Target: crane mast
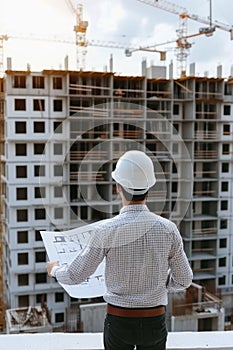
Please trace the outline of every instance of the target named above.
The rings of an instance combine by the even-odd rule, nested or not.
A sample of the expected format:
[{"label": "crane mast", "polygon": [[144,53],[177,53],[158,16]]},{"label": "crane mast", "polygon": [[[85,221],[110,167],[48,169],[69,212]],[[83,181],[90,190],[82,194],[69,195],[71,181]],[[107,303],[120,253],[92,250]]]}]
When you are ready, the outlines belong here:
[{"label": "crane mast", "polygon": [[83,18],[83,5],[79,3],[75,9],[75,7],[71,0],[66,0],[66,2],[69,7],[76,17],[76,23],[74,26],[75,37],[76,51],[77,69],[84,69],[85,67],[86,62],[85,62],[87,50],[86,49],[87,45],[86,34],[88,26],[88,21],[84,21]]},{"label": "crane mast", "polygon": [[142,3],[144,3],[151,6],[159,8],[170,13],[175,14],[179,16],[179,29],[176,31],[179,42],[177,43],[176,52],[177,63],[178,67],[178,71],[182,75],[184,75],[186,71],[187,59],[191,45],[190,44],[187,40],[187,10],[183,7],[177,5],[169,1],[151,0],[136,0]]}]

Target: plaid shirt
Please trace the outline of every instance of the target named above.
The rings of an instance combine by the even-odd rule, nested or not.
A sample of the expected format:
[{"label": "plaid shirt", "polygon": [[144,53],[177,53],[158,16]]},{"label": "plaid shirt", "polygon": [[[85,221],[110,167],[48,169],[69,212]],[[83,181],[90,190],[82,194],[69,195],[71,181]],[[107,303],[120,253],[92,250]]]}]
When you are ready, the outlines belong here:
[{"label": "plaid shirt", "polygon": [[88,277],[93,274],[100,263],[105,257],[106,261],[105,276],[106,286],[106,292],[103,299],[108,303],[118,306],[130,308],[134,307],[136,308],[151,307],[167,304],[167,294],[168,290],[184,289],[190,285],[192,281],[193,274],[183,248],[183,244],[181,236],[175,224],[168,220],[150,212],[146,205],[137,204],[124,206],[118,215],[111,219],[105,220],[97,228],[91,242],[85,250],[79,255],[74,260],[69,266],[58,268],[54,271],[54,275],[60,283],[67,284],[80,284]]}]

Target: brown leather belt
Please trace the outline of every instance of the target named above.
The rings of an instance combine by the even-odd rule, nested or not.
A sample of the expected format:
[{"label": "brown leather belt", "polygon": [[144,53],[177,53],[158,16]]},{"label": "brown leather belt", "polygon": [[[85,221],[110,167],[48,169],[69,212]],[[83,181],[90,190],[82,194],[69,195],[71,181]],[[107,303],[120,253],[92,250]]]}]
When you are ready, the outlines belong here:
[{"label": "brown leather belt", "polygon": [[116,307],[112,305],[108,304],[107,305],[107,313],[115,316],[126,317],[150,317],[163,315],[165,312],[166,311],[165,306],[161,306],[153,308],[143,308],[145,309],[139,308],[126,308]]}]

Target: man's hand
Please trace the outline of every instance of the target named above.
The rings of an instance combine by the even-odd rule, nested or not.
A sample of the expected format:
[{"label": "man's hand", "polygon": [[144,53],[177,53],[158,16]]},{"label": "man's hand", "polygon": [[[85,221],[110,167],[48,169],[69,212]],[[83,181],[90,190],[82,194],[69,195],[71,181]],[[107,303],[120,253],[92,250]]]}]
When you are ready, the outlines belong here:
[{"label": "man's hand", "polygon": [[57,262],[48,262],[46,266],[48,275],[51,277],[52,277],[51,272],[52,268],[55,266],[59,266],[59,263]]}]

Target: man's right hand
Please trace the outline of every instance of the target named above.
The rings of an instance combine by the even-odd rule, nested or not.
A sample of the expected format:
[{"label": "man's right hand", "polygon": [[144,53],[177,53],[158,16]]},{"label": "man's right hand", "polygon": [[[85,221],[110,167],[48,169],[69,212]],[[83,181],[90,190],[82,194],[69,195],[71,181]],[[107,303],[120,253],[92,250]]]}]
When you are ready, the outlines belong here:
[{"label": "man's right hand", "polygon": [[52,268],[56,266],[59,267],[59,262],[47,262],[46,266],[47,270],[48,276],[53,277],[55,277],[50,273],[52,272]]}]

